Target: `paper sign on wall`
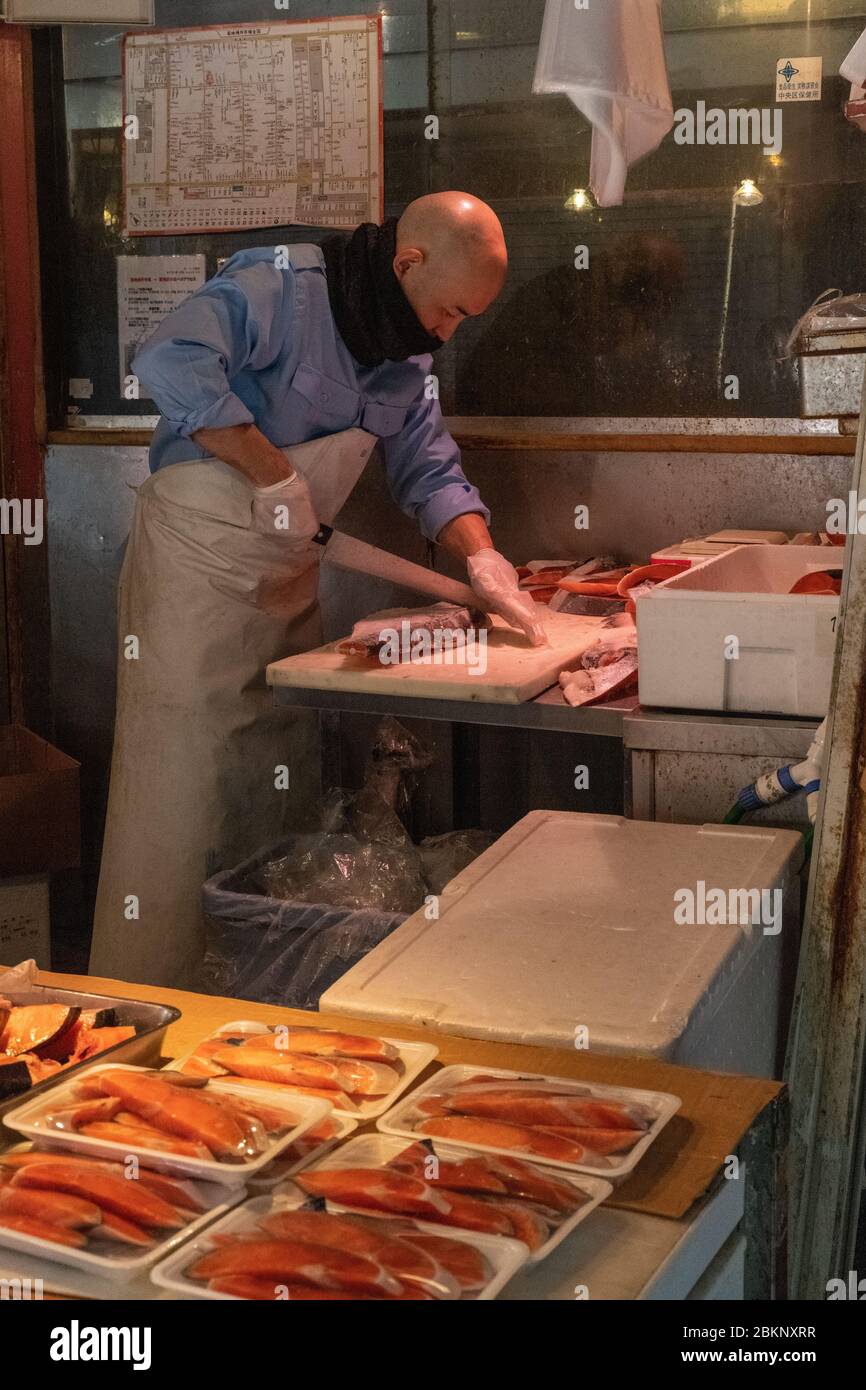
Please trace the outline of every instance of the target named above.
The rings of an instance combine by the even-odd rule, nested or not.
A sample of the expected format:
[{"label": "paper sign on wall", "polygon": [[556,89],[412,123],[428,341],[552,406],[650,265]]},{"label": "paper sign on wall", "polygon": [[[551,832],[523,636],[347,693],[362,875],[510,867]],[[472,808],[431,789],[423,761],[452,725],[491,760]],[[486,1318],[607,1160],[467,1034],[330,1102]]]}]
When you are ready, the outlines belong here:
[{"label": "paper sign on wall", "polygon": [[126,235],[211,233],[295,224],[342,228],[380,219],[382,207],[382,90],[380,64],[380,15],[343,18],[216,25],[126,34],[124,42],[124,199]]},{"label": "paper sign on wall", "polygon": [[817,57],[781,58],[776,65],[776,101],[780,103],[821,100],[821,92],[823,58]]},{"label": "paper sign on wall", "polygon": [[139,399],[131,364],[139,345],[145,341],[168,314],[205,282],[205,257],[201,254],[190,255],[133,257],[120,255],[117,259],[118,287],[118,326],[120,381],[120,394],[123,399]]}]

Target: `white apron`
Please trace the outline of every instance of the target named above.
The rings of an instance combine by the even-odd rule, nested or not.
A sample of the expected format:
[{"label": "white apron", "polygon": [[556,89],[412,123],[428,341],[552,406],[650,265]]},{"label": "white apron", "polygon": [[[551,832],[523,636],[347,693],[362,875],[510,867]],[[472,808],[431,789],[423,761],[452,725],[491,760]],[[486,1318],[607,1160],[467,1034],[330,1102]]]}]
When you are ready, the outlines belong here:
[{"label": "white apron", "polygon": [[[214,458],[169,465],[150,477],[140,489],[118,591],[118,683],[111,779],[90,962],[90,973],[136,982],[188,988],[196,982],[205,944],[200,892],[205,879],[291,831],[305,828],[319,792],[318,724],[315,712],[276,707],[264,676],[268,663],[321,643],[317,569],[323,549],[311,539],[309,524],[293,527],[292,482],[257,491],[236,469]],[[308,484],[319,521],[332,521],[358,479],[377,439],[356,428],[282,451]],[[288,531],[275,526],[275,507],[290,518]],[[288,790],[279,788],[281,768],[288,768]]]}]

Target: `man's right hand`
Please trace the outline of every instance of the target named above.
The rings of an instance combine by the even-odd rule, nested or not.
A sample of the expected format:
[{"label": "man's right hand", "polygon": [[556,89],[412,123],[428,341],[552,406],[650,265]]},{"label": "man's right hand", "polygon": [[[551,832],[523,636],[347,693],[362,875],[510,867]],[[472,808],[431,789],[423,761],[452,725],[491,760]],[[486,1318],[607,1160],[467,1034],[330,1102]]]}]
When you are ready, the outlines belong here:
[{"label": "man's right hand", "polygon": [[293,473],[291,466],[280,449],[273,445],[254,424],[244,424],[216,429],[201,429],[195,432],[192,437],[195,443],[209,454],[234,467],[256,488],[275,486],[290,479]]},{"label": "man's right hand", "polygon": [[292,542],[310,543],[320,529],[320,524],[315,512],[309,487],[305,479],[294,471],[289,477],[269,486],[255,488],[254,511],[272,516],[274,528]]}]

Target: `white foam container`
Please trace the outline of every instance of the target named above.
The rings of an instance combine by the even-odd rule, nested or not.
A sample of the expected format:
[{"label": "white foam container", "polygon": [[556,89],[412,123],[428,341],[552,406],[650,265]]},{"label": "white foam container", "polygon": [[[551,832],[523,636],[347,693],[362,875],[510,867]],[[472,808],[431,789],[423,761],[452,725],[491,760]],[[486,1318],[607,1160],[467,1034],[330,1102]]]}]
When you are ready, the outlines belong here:
[{"label": "white foam container", "polygon": [[[382,1037],[378,1040],[388,1043],[397,1049],[399,1061],[403,1069],[397,1085],[386,1095],[365,1100],[359,1097],[356,1110],[347,1110],[334,1105],[334,1113],[360,1122],[372,1119],[385,1112],[438,1055],[438,1049],[434,1044],[419,1043],[391,1037]],[[224,1024],[199,1041],[205,1042],[230,1032],[255,1036],[271,1036],[278,1024],[269,1026],[255,1021],[242,1020]],[[181,1057],[173,1060],[167,1070],[180,1070],[194,1053],[195,1047]],[[286,1097],[295,1094],[290,1086],[285,1086]],[[279,1092],[266,1089],[266,1094],[279,1096]],[[298,1026],[287,1019],[287,1026]]]},{"label": "white foam container", "polygon": [[284,1109],[295,1122],[285,1135],[273,1139],[263,1153],[252,1159],[236,1164],[172,1154],[142,1144],[133,1148],[127,1143],[110,1141],[72,1131],[57,1131],[44,1123],[44,1117],[54,1111],[76,1103],[75,1090],[81,1080],[89,1080],[103,1071],[124,1071],[139,1072],[145,1069],[131,1066],[108,1066],[91,1068],[84,1077],[56,1086],[47,1094],[8,1113],[3,1119],[7,1126],[45,1148],[64,1152],[121,1161],[132,1152],[155,1171],[236,1187],[244,1184],[330,1112],[332,1108],[324,1101],[296,1094],[284,1097],[248,1086],[239,1087],[220,1080],[208,1081],[208,1089]]},{"label": "white foam container", "polygon": [[[533,810],[445,887],[435,922],[417,911],[322,996],[322,1010],[469,1036],[542,1046],[648,1056],[685,1065],[774,1077],[784,1042],[793,986],[786,973],[798,945],[802,837],[798,832],[763,826],[689,825],[631,821],[623,817]],[[702,882],[725,890],[780,889],[783,914],[780,931],[771,936],[760,926],[683,925],[674,921],[675,892]]]},{"label": "white foam container", "polygon": [[[271,1197],[258,1197],[246,1202],[192,1243],[171,1255],[151,1271],[151,1278],[157,1286],[187,1297],[216,1301],[241,1301],[236,1296],[211,1291],[200,1283],[186,1277],[183,1272],[194,1260],[203,1256],[213,1247],[212,1236],[252,1230],[262,1216],[270,1211],[293,1210],[304,1205],[308,1199],[301,1194],[283,1195]],[[493,1274],[487,1285],[477,1293],[467,1293],[461,1301],[491,1301],[526,1261],[527,1247],[522,1242],[451,1228],[436,1227],[423,1222],[414,1222],[418,1229],[464,1241],[480,1250],[492,1266]]]},{"label": "white foam container", "polygon": [[[225,1214],[245,1197],[243,1188],[210,1183],[193,1182],[188,1185],[207,1209],[179,1231],[168,1233],[153,1246],[145,1250],[118,1244],[110,1246],[110,1253],[94,1253],[86,1249],[75,1249],[0,1227],[0,1262],[5,1263],[2,1251],[11,1250],[46,1261],[46,1269],[39,1271],[47,1286],[52,1284],[51,1264],[60,1264],[106,1280],[128,1283],[141,1277],[154,1265]],[[101,1248],[109,1249],[107,1241]]]},{"label": "white foam container", "polygon": [[598,1157],[601,1162],[574,1164],[545,1158],[540,1160],[525,1152],[451,1138],[446,1141],[433,1138],[434,1145],[447,1143],[460,1150],[498,1153],[562,1172],[594,1175],[611,1183],[620,1180],[632,1172],[660,1132],[682,1105],[681,1099],[671,1094],[578,1081],[574,1079],[540,1074],[456,1064],[444,1068],[376,1123],[381,1132],[417,1140],[426,1140],[427,1136],[417,1131],[416,1125],[425,1118],[416,1105],[424,1097],[461,1084],[480,1074],[511,1082],[551,1081],[561,1085],[563,1090],[582,1097],[626,1103],[636,1102],[649,1108],[656,1117],[645,1134],[628,1153]]},{"label": "white foam container", "polygon": [[[524,1242],[500,1236],[485,1236],[488,1241],[519,1244],[524,1252],[524,1259],[531,1263],[537,1263],[545,1258],[611,1194],[614,1185],[607,1178],[573,1170],[564,1171],[558,1164],[556,1173],[551,1172],[555,1165],[541,1163],[510,1151],[507,1156],[517,1157],[543,1173],[547,1171],[558,1179],[568,1181],[588,1197],[587,1202],[554,1229],[549,1239],[534,1252],[530,1252]],[[407,1148],[410,1142],[424,1137],[403,1131],[385,1129],[384,1121],[379,1121],[380,1133],[359,1136],[311,1167],[313,1171],[354,1167],[383,1168]],[[428,1140],[435,1154],[445,1160],[459,1161],[474,1153],[490,1152],[503,1153],[507,1151],[436,1140]],[[352,1207],[326,1201],[327,1210],[352,1211],[389,1219],[389,1214],[362,1207]],[[465,1228],[416,1220],[416,1225],[433,1233],[457,1233]],[[474,1239],[481,1239],[481,1233],[465,1232]],[[449,1068],[445,1070],[467,1070],[471,1073],[478,1068]],[[290,1187],[285,1190],[302,1194],[302,1189]]]},{"label": "white foam container", "polygon": [[[789,594],[794,583],[808,573],[843,567],[843,551],[831,547],[740,545],[667,580],[636,600],[639,659],[639,698],[642,706],[815,717],[823,717],[828,711],[840,600],[834,596]],[[738,639],[739,655],[735,660],[725,656],[729,637]]]}]

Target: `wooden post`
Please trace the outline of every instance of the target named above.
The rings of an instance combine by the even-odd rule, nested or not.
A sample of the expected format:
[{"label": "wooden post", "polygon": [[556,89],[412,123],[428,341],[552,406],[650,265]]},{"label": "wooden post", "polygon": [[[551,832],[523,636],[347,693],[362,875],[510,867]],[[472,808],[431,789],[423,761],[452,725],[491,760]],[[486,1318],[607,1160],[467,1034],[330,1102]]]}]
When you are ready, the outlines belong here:
[{"label": "wooden post", "polygon": [[[817,826],[787,1068],[792,1096],[791,1209],[792,1298],[825,1299],[829,1278],[846,1277],[852,1266],[856,1225],[862,1193],[864,1157],[864,1036],[866,1029],[866,663],[866,535],[848,535],[825,763],[822,808]],[[857,498],[866,498],[866,400],[864,396],[852,483]],[[856,514],[848,523],[857,527]]]},{"label": "wooden post", "polygon": [[[22,26],[0,25],[0,318],[0,494],[4,499],[44,503],[44,477],[42,447],[46,429],[42,375],[39,256],[33,126],[33,103],[30,30]],[[6,642],[8,694],[7,716],[42,733],[50,733],[49,702],[49,611],[47,577],[47,542],[44,536],[41,544],[25,545],[23,535],[9,535],[3,538],[3,563],[6,597]]]}]

